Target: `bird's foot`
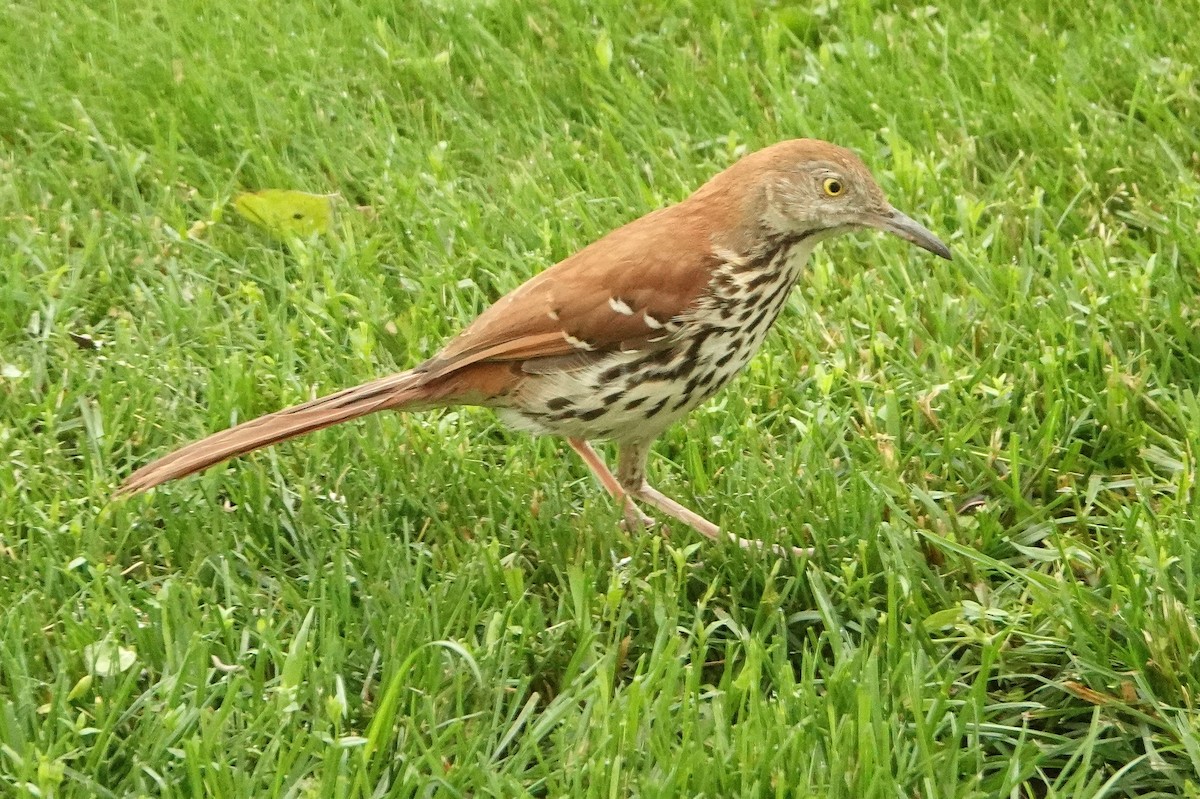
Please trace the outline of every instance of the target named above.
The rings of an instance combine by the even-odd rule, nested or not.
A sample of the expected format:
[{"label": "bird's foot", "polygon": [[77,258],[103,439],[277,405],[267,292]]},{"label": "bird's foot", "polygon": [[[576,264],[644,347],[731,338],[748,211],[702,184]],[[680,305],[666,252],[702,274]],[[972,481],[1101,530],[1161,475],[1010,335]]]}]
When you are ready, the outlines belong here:
[{"label": "bird's foot", "polygon": [[656,519],[642,511],[630,497],[624,496],[624,516],[620,524],[621,529],[630,533],[651,528],[656,524]]},{"label": "bird's foot", "polygon": [[[713,540],[727,539],[746,549],[758,549],[767,550],[781,556],[792,556],[811,557],[814,553],[814,549],[776,545],[769,545],[762,541],[742,538],[731,533],[721,531],[717,525],[673,500],[655,489],[644,481],[642,486],[632,495],[670,516],[685,523],[701,534]],[[627,508],[632,503],[627,499]]]}]

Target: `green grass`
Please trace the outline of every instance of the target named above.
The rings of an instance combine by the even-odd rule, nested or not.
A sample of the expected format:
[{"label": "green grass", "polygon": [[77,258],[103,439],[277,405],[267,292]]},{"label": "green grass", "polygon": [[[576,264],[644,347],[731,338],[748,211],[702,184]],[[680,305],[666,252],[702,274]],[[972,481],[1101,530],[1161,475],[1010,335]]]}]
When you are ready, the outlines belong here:
[{"label": "green grass", "polygon": [[[1200,795],[1200,540],[1196,475],[1200,436],[1199,43],[1188,2],[899,6],[845,0],[813,11],[763,3],[693,5],[470,2],[16,2],[0,27],[0,449],[0,476],[0,795],[253,797],[510,796],[1130,797]],[[657,485],[737,533],[817,547],[804,563],[712,544],[674,524],[669,539],[620,532],[618,512],[563,443],[510,433],[480,409],[372,418],[268,451],[131,501],[108,505],[111,488],[136,465],[228,423],[414,364],[506,290],[619,224],[683,196],[743,151],[800,134],[830,139],[859,150],[894,202],[952,243],[952,264],[875,234],[825,245],[762,353],[732,388],[661,438],[650,465]],[[339,236],[302,245],[277,243],[230,213],[233,193],[267,186],[336,193],[373,214],[344,210]]]}]

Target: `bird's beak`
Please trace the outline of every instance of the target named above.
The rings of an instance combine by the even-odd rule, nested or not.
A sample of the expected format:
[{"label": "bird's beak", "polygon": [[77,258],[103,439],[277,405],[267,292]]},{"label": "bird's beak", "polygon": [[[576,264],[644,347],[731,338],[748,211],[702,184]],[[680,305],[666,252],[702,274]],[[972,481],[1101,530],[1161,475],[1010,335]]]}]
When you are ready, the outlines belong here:
[{"label": "bird's beak", "polygon": [[951,260],[951,253],[948,247],[933,233],[910,217],[895,209],[890,209],[880,214],[871,214],[864,220],[868,225],[896,235],[944,259]]}]

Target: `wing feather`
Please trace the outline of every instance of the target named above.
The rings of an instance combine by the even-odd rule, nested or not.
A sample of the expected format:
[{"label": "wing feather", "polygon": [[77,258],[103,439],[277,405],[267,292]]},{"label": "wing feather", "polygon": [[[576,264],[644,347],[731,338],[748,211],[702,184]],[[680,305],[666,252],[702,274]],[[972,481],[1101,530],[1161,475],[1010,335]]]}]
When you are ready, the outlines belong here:
[{"label": "wing feather", "polygon": [[616,230],[536,276],[492,305],[421,368],[435,378],[475,363],[550,359],[577,354],[658,348],[673,331],[675,321],[695,303],[709,283],[718,260],[706,218],[685,202],[647,215]]}]

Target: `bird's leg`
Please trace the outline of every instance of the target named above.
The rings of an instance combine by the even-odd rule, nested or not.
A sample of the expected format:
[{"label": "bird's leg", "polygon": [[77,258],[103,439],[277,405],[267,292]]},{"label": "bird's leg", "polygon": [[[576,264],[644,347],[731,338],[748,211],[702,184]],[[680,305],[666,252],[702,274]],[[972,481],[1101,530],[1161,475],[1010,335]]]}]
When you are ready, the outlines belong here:
[{"label": "bird's leg", "polygon": [[646,463],[649,451],[649,442],[623,445],[619,451],[618,466],[618,482],[627,495],[645,502],[671,517],[688,525],[701,534],[713,540],[727,539],[746,549],[768,549],[779,555],[797,555],[812,556],[812,548],[785,547],[780,545],[769,546],[761,541],[741,538],[731,533],[724,532],[715,524],[652,487],[646,480]]},{"label": "bird's leg", "polygon": [[654,520],[639,509],[599,455],[585,439],[569,438],[567,440],[572,449],[577,452],[612,497],[623,505],[624,521],[627,530],[631,530],[651,525]]},{"label": "bird's leg", "polygon": [[788,547],[780,545],[769,545],[759,540],[742,538],[730,533],[721,531],[718,526],[652,487],[648,482],[643,482],[638,490],[630,492],[632,495],[672,517],[687,524],[703,535],[715,540],[725,538],[736,543],[741,547],[747,549],[767,549],[779,555],[793,555],[811,556],[815,551],[811,548]]}]

